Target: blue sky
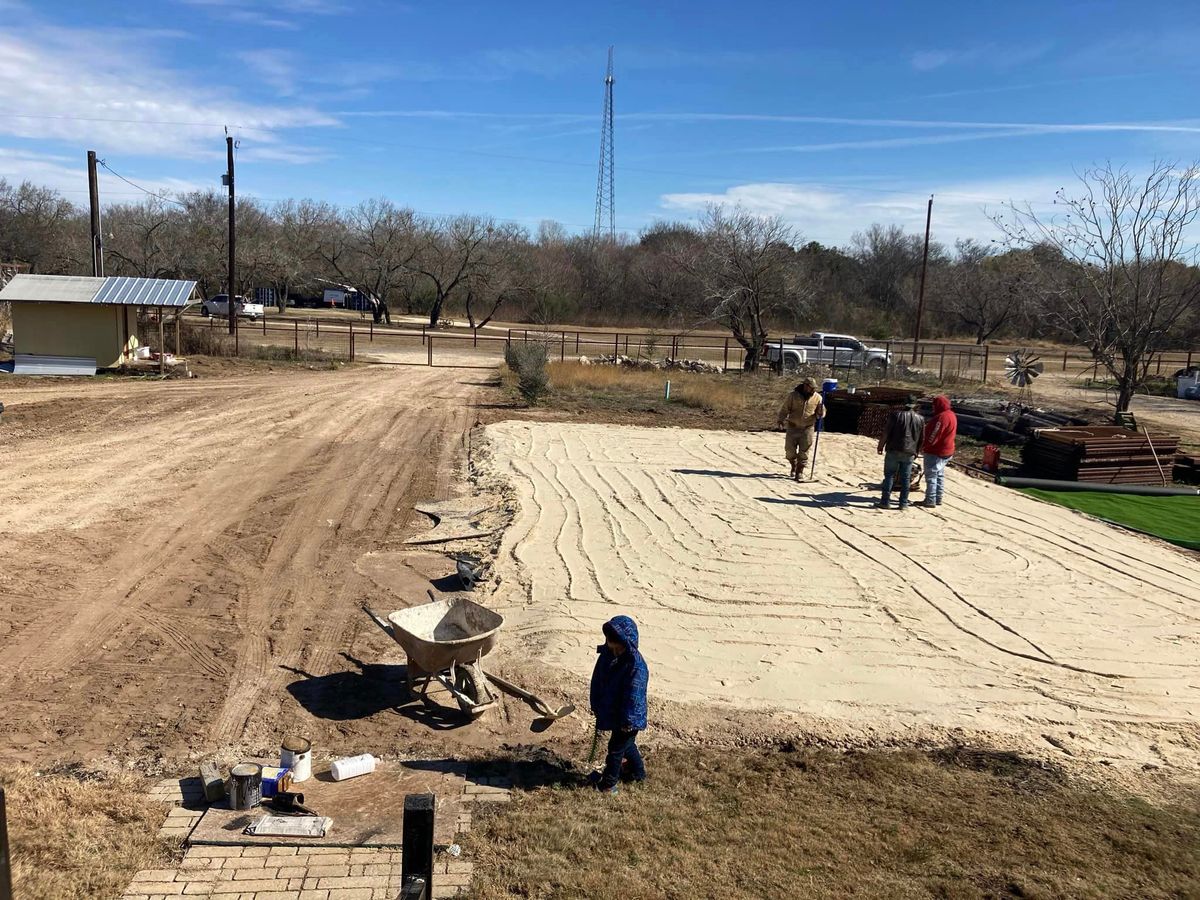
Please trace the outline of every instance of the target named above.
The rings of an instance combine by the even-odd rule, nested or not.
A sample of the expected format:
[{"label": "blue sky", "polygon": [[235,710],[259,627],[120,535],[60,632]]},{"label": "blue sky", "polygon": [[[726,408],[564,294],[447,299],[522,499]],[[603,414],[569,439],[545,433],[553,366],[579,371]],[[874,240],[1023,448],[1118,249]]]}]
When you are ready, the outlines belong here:
[{"label": "blue sky", "polygon": [[[630,3],[395,3],[384,0],[39,0],[0,0],[0,177],[45,183],[86,201],[85,151],[92,147],[116,171],[148,189],[169,191],[220,185],[226,122],[239,140],[239,191],[268,199],[310,197],[347,204],[382,195],[426,213],[482,212],[534,228],[545,218],[584,232],[592,223],[606,47],[615,45],[617,227],[632,233],[660,219],[691,219],[707,202],[737,202],[756,212],[784,215],[809,238],[840,245],[873,220],[921,229],[927,195],[935,194],[934,238],[995,235],[985,212],[1010,199],[1044,205],[1084,167],[1109,160],[1138,170],[1157,158],[1191,160],[1200,157],[1200,116],[1194,91],[1200,67],[1200,4],[1183,2],[835,3],[686,2]],[[101,190],[109,201],[135,199],[136,190],[104,173]]]}]

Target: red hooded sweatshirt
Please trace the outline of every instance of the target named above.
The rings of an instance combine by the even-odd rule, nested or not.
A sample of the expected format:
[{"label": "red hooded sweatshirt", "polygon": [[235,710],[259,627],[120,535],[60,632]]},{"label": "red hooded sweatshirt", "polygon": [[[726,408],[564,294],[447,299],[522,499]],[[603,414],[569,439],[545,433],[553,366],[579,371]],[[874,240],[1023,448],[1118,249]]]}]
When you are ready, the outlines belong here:
[{"label": "red hooded sweatshirt", "polygon": [[955,440],[957,429],[957,417],[951,410],[948,398],[942,394],[932,400],[933,414],[925,424],[922,453],[940,457],[951,457],[955,451]]}]

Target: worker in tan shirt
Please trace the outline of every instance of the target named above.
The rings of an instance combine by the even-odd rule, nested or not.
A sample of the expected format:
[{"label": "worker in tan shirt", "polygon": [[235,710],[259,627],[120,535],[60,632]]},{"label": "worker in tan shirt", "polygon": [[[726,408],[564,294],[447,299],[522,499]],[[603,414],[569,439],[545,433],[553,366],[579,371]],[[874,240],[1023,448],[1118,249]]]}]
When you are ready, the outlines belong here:
[{"label": "worker in tan shirt", "polygon": [[791,477],[797,481],[802,481],[808,464],[809,451],[814,441],[817,422],[826,416],[822,395],[816,391],[816,381],[807,377],[788,395],[778,413],[778,427],[785,429],[785,453],[791,467]]}]

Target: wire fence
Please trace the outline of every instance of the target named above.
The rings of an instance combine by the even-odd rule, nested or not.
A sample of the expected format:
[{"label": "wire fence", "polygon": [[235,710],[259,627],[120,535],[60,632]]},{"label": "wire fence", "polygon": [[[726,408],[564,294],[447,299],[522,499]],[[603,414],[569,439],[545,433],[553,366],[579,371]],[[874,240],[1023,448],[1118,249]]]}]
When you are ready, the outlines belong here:
[{"label": "wire fence", "polygon": [[[547,346],[552,361],[622,357],[637,360],[697,360],[728,372],[744,369],[746,349],[730,336],[711,333],[664,334],[576,329],[465,327],[437,328],[409,325],[377,325],[368,318],[362,321],[288,317],[241,321],[234,335],[228,335],[226,319],[185,317],[179,351],[204,352],[196,336],[206,331],[230,355],[275,358],[322,358],[399,365],[491,367],[503,361],[505,344],[538,342]],[[914,348],[912,340],[890,340],[875,344],[889,362],[876,370],[880,375],[910,372],[939,379],[982,382],[1004,376],[1006,357],[1018,344],[1002,344],[923,341]],[[1102,377],[1103,371],[1085,350],[1058,348],[1032,348],[1048,373],[1058,372],[1079,376]],[[1154,355],[1149,374],[1166,377],[1200,363],[1200,350],[1164,350]],[[810,359],[835,371],[861,369],[868,362],[861,353],[845,350],[819,355],[809,349]]]}]

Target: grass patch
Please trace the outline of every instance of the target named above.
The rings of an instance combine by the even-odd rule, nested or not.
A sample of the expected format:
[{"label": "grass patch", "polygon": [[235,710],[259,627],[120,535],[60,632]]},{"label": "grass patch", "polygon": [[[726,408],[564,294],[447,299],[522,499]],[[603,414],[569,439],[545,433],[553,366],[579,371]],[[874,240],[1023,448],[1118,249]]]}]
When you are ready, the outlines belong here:
[{"label": "grass patch", "polygon": [[[551,392],[545,402],[548,406],[587,416],[592,420],[652,424],[672,424],[700,427],[769,428],[774,426],[776,412],[794,382],[765,373],[720,375],[633,369],[613,366],[552,362],[549,367]],[[668,379],[671,383],[671,398],[665,399],[665,385]]]},{"label": "grass patch", "polygon": [[1187,549],[1200,550],[1200,496],[1148,496],[1068,491],[1062,492],[1025,488],[1023,492],[1042,500],[1077,510],[1101,519],[1155,536]]},{"label": "grass patch", "polygon": [[169,868],[179,851],[178,844],[158,839],[157,832],[166,815],[165,807],[147,798],[145,780],[132,775],[107,776],[72,767],[38,774],[31,767],[0,767],[0,780],[5,785],[15,896],[25,900],[67,900],[120,896],[139,869]]},{"label": "grass patch", "polygon": [[1195,896],[1200,892],[1200,821],[1195,808],[1158,808],[1135,799],[1070,784],[1058,774],[1009,754],[957,750],[931,755],[908,752],[720,752],[677,749],[649,754],[650,781],[609,797],[565,784],[517,794],[512,804],[478,813],[468,845],[476,860],[472,898],[589,898],[595,900],[658,897],[892,897],[1157,898]]}]

